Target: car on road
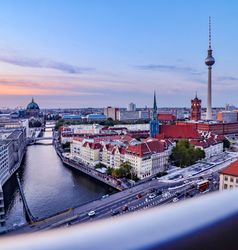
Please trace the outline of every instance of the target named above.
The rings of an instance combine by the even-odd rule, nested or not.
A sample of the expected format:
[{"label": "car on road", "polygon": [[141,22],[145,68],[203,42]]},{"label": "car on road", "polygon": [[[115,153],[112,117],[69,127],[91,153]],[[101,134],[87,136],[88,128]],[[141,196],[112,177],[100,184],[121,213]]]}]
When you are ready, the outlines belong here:
[{"label": "car on road", "polygon": [[109,194],[105,194],[107,195],[103,195],[101,198],[103,199],[109,197]]},{"label": "car on road", "polygon": [[156,193],[158,195],[162,195],[162,191],[161,190],[157,190]]},{"label": "car on road", "polygon": [[170,196],[170,192],[164,192],[162,195],[163,198],[166,198]]},{"label": "car on road", "polygon": [[91,217],[95,216],[96,212],[93,210],[89,212],[88,211],[88,216]]},{"label": "car on road", "polygon": [[129,209],[128,206],[129,205],[125,205],[122,207],[122,211],[127,211]]},{"label": "car on road", "polygon": [[154,193],[149,195],[149,199],[152,199],[156,197],[156,194]]},{"label": "car on road", "polygon": [[173,200],[173,202],[178,202],[179,200],[176,196]]},{"label": "car on road", "polygon": [[113,216],[120,214],[120,211],[118,210],[113,210],[111,213],[112,217]]},{"label": "car on road", "polygon": [[140,199],[142,197],[141,193],[138,193],[136,196],[137,199]]},{"label": "car on road", "polygon": [[152,193],[156,191],[156,189],[155,188],[151,188],[150,191],[150,193]]}]

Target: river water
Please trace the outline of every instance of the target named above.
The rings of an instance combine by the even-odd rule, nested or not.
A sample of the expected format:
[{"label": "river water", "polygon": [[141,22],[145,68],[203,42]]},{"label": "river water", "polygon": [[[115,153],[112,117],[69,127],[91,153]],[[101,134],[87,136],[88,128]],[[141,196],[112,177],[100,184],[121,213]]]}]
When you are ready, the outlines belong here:
[{"label": "river water", "polygon": [[[21,166],[18,171],[19,173],[23,189],[29,208],[34,216],[40,218],[49,216],[64,210],[98,198],[112,191],[111,188],[83,174],[76,170],[66,167],[61,161],[52,145],[47,145],[50,141],[44,140],[46,141],[41,141],[46,145],[32,145],[28,146],[26,154]],[[24,211],[17,184],[15,175],[3,186],[6,212],[6,224],[7,228],[11,228],[15,224],[21,224],[26,222]],[[43,136],[48,137],[52,135],[51,129],[47,129]]]}]

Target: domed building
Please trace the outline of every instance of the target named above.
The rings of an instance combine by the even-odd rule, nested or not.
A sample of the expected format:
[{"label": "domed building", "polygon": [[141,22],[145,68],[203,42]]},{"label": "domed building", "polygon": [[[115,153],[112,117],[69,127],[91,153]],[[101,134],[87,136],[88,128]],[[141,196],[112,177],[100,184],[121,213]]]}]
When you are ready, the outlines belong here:
[{"label": "domed building", "polygon": [[32,98],[32,100],[27,106],[26,113],[27,117],[39,117],[40,109],[38,105],[34,100],[34,98]]}]

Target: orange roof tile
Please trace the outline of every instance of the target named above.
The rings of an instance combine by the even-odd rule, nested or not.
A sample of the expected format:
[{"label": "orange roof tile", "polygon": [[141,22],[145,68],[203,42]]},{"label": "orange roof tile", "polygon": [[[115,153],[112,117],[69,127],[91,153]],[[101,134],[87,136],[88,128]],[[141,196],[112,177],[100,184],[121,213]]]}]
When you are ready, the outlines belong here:
[{"label": "orange roof tile", "polygon": [[222,174],[230,175],[238,177],[238,160],[236,160],[236,161],[232,163],[225,168],[221,171],[219,172]]}]

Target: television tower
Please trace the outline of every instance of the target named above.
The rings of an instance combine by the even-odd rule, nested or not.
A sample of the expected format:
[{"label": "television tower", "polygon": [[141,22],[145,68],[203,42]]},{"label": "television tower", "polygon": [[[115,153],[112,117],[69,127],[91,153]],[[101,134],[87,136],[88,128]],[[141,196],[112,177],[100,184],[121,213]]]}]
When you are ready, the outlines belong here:
[{"label": "television tower", "polygon": [[215,60],[212,55],[211,42],[211,17],[209,17],[209,43],[208,54],[205,60],[205,63],[208,67],[208,82],[207,99],[207,106],[206,119],[208,120],[212,120],[212,66],[215,62]]}]

